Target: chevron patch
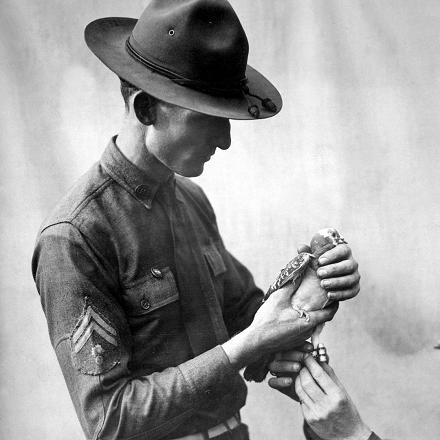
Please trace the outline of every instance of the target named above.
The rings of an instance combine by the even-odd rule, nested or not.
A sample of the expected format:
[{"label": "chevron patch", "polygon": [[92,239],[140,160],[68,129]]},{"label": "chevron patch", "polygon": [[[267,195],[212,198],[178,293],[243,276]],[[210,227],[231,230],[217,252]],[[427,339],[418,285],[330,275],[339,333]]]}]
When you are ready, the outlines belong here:
[{"label": "chevron patch", "polygon": [[95,375],[104,373],[112,368],[120,362],[121,353],[118,333],[113,324],[107,319],[86,300],[86,304],[83,313],[79,319],[70,337],[72,359],[75,366],[82,372],[86,374]]}]

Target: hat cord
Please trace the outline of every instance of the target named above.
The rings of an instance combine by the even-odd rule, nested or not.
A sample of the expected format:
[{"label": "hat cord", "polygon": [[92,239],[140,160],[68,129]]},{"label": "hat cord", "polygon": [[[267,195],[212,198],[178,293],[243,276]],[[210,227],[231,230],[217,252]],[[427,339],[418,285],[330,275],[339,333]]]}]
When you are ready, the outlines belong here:
[{"label": "hat cord", "polygon": [[221,95],[236,96],[241,94],[246,100],[248,104],[248,111],[251,116],[256,119],[260,117],[260,108],[256,105],[251,103],[248,97],[252,97],[258,99],[261,103],[264,109],[274,113],[278,110],[271,98],[263,98],[253,93],[251,93],[247,84],[248,80],[246,76],[233,85],[229,84],[226,88],[218,85],[212,86],[214,84],[196,80],[189,79],[146,58],[133,47],[129,38],[126,41],[126,48],[128,53],[136,60],[150,69],[168,78],[177,84],[184,86],[206,93],[221,96]]},{"label": "hat cord", "polygon": [[220,95],[236,96],[241,94],[242,90],[242,83],[248,80],[244,78],[234,84],[227,84],[211,83],[187,78],[146,58],[135,49],[127,38],[126,45],[127,52],[136,60],[150,69],[166,77],[176,83],[180,85],[188,87],[198,91],[215,95]]},{"label": "hat cord", "polygon": [[269,98],[262,98],[259,96],[250,92],[249,88],[247,85],[247,80],[241,85],[243,95],[246,99],[248,103],[248,111],[251,116],[257,119],[260,115],[260,110],[257,105],[251,103],[248,97],[249,96],[253,97],[259,100],[264,108],[269,111],[274,113],[277,111],[277,107],[273,101]]}]

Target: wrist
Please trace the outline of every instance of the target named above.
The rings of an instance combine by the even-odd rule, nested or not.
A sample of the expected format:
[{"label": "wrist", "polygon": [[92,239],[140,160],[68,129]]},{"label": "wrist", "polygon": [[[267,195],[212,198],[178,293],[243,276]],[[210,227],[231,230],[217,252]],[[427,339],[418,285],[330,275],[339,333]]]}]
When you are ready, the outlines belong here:
[{"label": "wrist", "polygon": [[253,332],[249,327],[221,345],[228,358],[233,368],[237,370],[237,371],[256,360],[259,354],[258,349]]},{"label": "wrist", "polygon": [[361,424],[356,431],[356,433],[352,436],[349,437],[345,440],[369,440],[372,433],[372,430],[366,425],[362,422]]}]

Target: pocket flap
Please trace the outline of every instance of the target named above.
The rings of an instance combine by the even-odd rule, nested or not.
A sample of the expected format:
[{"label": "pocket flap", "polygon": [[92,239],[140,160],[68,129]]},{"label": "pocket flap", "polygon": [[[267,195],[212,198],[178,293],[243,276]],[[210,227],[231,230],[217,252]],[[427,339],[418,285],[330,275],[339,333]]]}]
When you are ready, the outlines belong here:
[{"label": "pocket flap", "polygon": [[131,315],[142,315],[150,313],[159,308],[169,304],[179,299],[179,295],[174,276],[169,267],[161,269],[154,268],[150,271],[156,271],[156,275],[148,274],[140,283],[133,287],[127,288],[124,293],[124,297],[127,308],[127,313]]},{"label": "pocket flap", "polygon": [[203,247],[203,252],[206,260],[212,272],[215,277],[223,273],[227,270],[223,259],[215,244],[211,244]]}]

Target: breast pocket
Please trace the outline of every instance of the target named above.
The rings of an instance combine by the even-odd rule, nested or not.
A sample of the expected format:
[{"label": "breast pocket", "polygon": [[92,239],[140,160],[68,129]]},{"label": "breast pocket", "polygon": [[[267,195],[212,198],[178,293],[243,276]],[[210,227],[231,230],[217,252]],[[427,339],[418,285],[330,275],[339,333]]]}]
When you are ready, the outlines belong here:
[{"label": "breast pocket", "polygon": [[203,247],[203,253],[210,269],[214,277],[216,277],[226,272],[226,267],[222,257],[217,247],[214,243],[209,244]]},{"label": "breast pocket", "polygon": [[224,279],[227,269],[222,256],[217,247],[215,243],[208,244],[210,245],[205,245],[202,249],[203,254],[213,283],[216,294],[222,305],[223,305],[224,283]]},{"label": "breast pocket", "polygon": [[185,361],[181,358],[185,356],[184,339],[182,335],[184,331],[181,315],[179,293],[173,273],[169,267],[154,267],[149,269],[147,274],[134,284],[125,286],[122,293],[123,302],[132,338],[132,349],[129,367],[132,371],[148,374],[152,372],[161,370],[167,366],[174,365],[175,359]]},{"label": "breast pocket", "polygon": [[156,312],[168,305],[179,300],[179,295],[175,279],[173,274],[169,267],[161,268],[152,267],[145,277],[134,285],[125,287],[123,295],[127,315],[134,317],[149,315],[156,315]]}]

